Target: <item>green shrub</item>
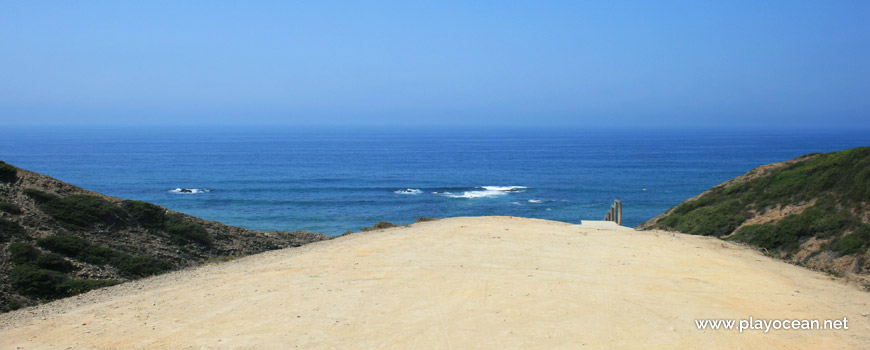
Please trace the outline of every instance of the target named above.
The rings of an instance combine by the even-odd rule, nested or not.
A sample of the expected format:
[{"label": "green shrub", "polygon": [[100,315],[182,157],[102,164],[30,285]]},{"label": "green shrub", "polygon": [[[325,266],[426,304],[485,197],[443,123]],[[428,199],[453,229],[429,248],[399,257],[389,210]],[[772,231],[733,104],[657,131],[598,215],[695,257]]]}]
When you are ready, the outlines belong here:
[{"label": "green shrub", "polygon": [[366,228],[362,228],[361,231],[370,231],[374,230],[385,229],[395,227],[397,227],[397,225],[385,221],[381,221],[370,227]]},{"label": "green shrub", "polygon": [[132,217],[137,223],[146,228],[159,229],[165,227],[165,213],[164,209],[156,205],[142,201],[126,200],[121,203],[122,209]]},{"label": "green shrub", "polygon": [[[694,234],[721,236],[728,233],[750,217],[750,211],[763,212],[768,208],[798,204],[814,200],[818,203],[835,203],[844,207],[851,207],[870,198],[870,147],[862,147],[833,153],[819,154],[771,171],[766,175],[746,182],[733,184],[727,187],[717,187],[695,200],[678,205],[664,218],[656,224],[656,228],[671,229]],[[843,232],[856,221],[840,209],[819,208],[823,213],[833,215],[826,218],[810,217],[818,213],[812,213],[799,221],[785,221],[782,228],[775,230],[753,228],[743,233],[754,236],[754,240],[770,245],[776,242],[796,242],[795,236],[799,238],[808,234],[829,237]]]},{"label": "green shrub", "polygon": [[81,238],[76,236],[68,235],[54,235],[38,240],[37,244],[44,248],[87,263],[98,265],[102,265],[109,264],[113,258],[117,255],[116,251],[108,247],[91,245]]},{"label": "green shrub", "polygon": [[17,169],[13,166],[6,163],[0,160],[0,182],[12,183],[17,180]]},{"label": "green shrub", "polygon": [[104,246],[86,245],[84,249],[75,257],[82,261],[93,264],[98,265],[112,264],[113,260],[121,254],[126,254]]},{"label": "green shrub", "polygon": [[73,271],[74,267],[72,263],[61,256],[57,254],[53,253],[48,253],[40,255],[36,259],[36,266],[41,268],[65,273]]},{"label": "green shrub", "polygon": [[68,296],[79,294],[95,289],[116,285],[120,283],[120,281],[114,280],[81,279],[71,279],[62,283],[57,286],[58,293]]},{"label": "green shrub", "polygon": [[0,211],[15,215],[18,215],[22,213],[22,211],[20,207],[14,204],[6,202],[0,202]]},{"label": "green shrub", "polygon": [[133,256],[122,253],[113,258],[111,264],[120,270],[120,272],[126,276],[131,277],[142,277],[155,275],[172,269],[172,265],[165,261],[149,257]]},{"label": "green shrub", "polygon": [[21,265],[30,263],[36,260],[39,255],[39,251],[34,248],[30,243],[24,242],[14,242],[9,245],[7,249],[10,253],[11,259],[14,264]]},{"label": "green shrub", "polygon": [[734,237],[735,240],[743,241],[762,248],[769,249],[773,249],[784,246],[791,246],[797,243],[800,237],[789,232],[785,232],[778,230],[775,224],[769,223],[758,225],[749,225],[742,228]]},{"label": "green shrub", "polygon": [[675,212],[680,212],[683,214],[672,214],[663,219],[657,226],[667,229],[671,229],[690,234],[720,236],[729,234],[735,230],[741,223],[747,219],[747,215],[738,200],[733,199],[713,204],[702,201],[697,201],[676,207]]},{"label": "green shrub", "polygon": [[849,255],[859,253],[867,249],[870,244],[870,224],[866,224],[851,233],[843,237],[833,245],[832,250],[839,253],[841,255]]},{"label": "green shrub", "polygon": [[27,188],[23,190],[24,194],[31,198],[38,204],[46,203],[55,200],[60,198],[53,194],[48,193],[34,189]]},{"label": "green shrub", "polygon": [[56,235],[40,239],[37,243],[42,247],[78,260],[95,265],[111,265],[115,267],[124,275],[128,277],[142,277],[161,273],[172,269],[172,264],[156,258],[135,256],[103,246],[91,245],[81,238],[69,235]]},{"label": "green shrub", "polygon": [[[13,311],[19,309],[24,306],[18,300],[12,299],[8,299],[4,300],[0,299],[0,313],[4,312]],[[5,309],[3,306],[4,302],[5,304]]]},{"label": "green shrub", "polygon": [[125,213],[120,207],[100,197],[91,195],[71,195],[63,198],[48,201],[41,204],[40,207],[45,213],[50,215],[66,227],[76,229],[82,229],[90,227],[97,223],[101,223],[109,225],[118,223],[123,220]]},{"label": "green shrub", "polygon": [[211,245],[211,240],[205,228],[195,222],[186,221],[182,215],[178,214],[166,215],[166,221],[165,223],[167,232],[172,240],[178,244],[189,243],[200,243],[206,245]]},{"label": "green shrub", "polygon": [[88,245],[85,240],[79,237],[70,235],[53,235],[38,240],[37,243],[39,246],[58,253],[71,257],[76,257]]},{"label": "green shrub", "polygon": [[38,268],[28,265],[20,265],[13,268],[9,275],[10,282],[14,289],[23,295],[31,296],[41,298],[54,298],[64,296],[58,290],[58,286],[66,281],[66,277],[62,274],[58,272]]},{"label": "green shrub", "polygon": [[790,250],[796,248],[801,239],[814,236],[821,237],[828,237],[844,231],[857,221],[844,211],[838,211],[832,207],[818,205],[807,209],[800,214],[789,216],[777,222],[758,225],[750,225],[743,228],[735,234],[734,239],[746,242],[767,249],[780,249]]},{"label": "green shrub", "polygon": [[0,218],[0,241],[8,239],[12,237],[26,237],[26,233],[25,229],[16,223],[6,219]]}]

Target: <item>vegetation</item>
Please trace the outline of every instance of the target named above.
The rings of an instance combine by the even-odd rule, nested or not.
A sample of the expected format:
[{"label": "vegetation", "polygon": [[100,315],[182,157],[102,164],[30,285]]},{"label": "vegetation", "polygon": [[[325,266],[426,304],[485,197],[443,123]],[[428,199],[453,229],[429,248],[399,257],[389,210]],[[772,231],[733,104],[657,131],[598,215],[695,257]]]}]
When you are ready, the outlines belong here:
[{"label": "vegetation", "polygon": [[32,199],[38,204],[46,203],[53,200],[60,198],[53,194],[48,193],[34,189],[28,188],[23,189],[23,193]]},{"label": "vegetation", "polygon": [[165,210],[161,207],[147,202],[131,200],[125,200],[121,202],[121,208],[140,225],[146,228],[155,229],[160,229],[164,228],[166,219]]},{"label": "vegetation", "polygon": [[14,242],[9,245],[7,249],[9,252],[11,257],[11,261],[15,264],[20,265],[27,264],[33,262],[38,257],[39,253],[30,243],[24,242]]},{"label": "vegetation", "polygon": [[824,238],[830,237],[856,224],[856,219],[831,207],[812,207],[800,214],[789,216],[777,222],[760,225],[750,225],[739,230],[733,239],[747,242],[756,246],[768,249],[782,248],[788,251],[795,249],[802,239],[814,236]]},{"label": "vegetation", "polygon": [[37,257],[35,262],[37,267],[60,272],[64,272],[64,273],[73,271],[75,268],[71,262],[61,256],[57,254],[51,253],[42,254]]},{"label": "vegetation", "polygon": [[[232,252],[260,252],[277,247],[324,239],[322,235],[289,233],[278,235],[242,235],[226,240],[230,235],[217,228],[225,226],[200,223],[197,219],[181,214],[170,214],[165,208],[145,202],[131,200],[121,201],[95,194],[38,174],[25,173],[10,165],[0,162],[0,193],[0,296],[0,312],[82,292],[126,280],[162,273],[179,267],[231,259],[235,257],[219,258],[217,254],[228,254]],[[76,279],[79,267],[84,275],[95,267],[111,280]],[[44,231],[55,232],[52,236],[44,237]],[[113,241],[104,241],[109,235]],[[96,242],[107,242],[109,246]],[[111,242],[125,242],[117,245]]]},{"label": "vegetation", "polygon": [[415,223],[435,221],[439,220],[439,218],[433,217],[420,217],[415,220]]},{"label": "vegetation", "polygon": [[52,299],[64,296],[57,288],[68,279],[63,273],[38,268],[31,265],[18,265],[10,272],[9,277],[12,286],[21,294],[40,298]]},{"label": "vegetation", "polygon": [[371,227],[363,228],[360,230],[364,232],[368,231],[391,228],[393,227],[397,227],[398,225],[393,224],[389,222],[384,221],[380,221]]},{"label": "vegetation", "polygon": [[17,180],[17,169],[13,166],[6,163],[0,160],[0,182],[13,183]]},{"label": "vegetation", "polygon": [[74,229],[83,229],[91,227],[95,224],[100,223],[111,225],[122,222],[125,216],[125,212],[117,205],[97,196],[77,194],[47,201],[41,204],[40,207],[44,212],[57,220],[66,227]]},{"label": "vegetation", "polygon": [[4,241],[12,237],[26,237],[26,233],[25,229],[16,223],[6,219],[0,218],[0,241]]},{"label": "vegetation", "polygon": [[166,231],[177,244],[192,243],[199,243],[207,246],[211,244],[211,239],[204,227],[194,222],[186,221],[181,214],[172,214],[167,216],[165,221]]},{"label": "vegetation", "polygon": [[87,245],[84,239],[76,236],[68,235],[54,235],[38,240],[38,245],[49,250],[68,256],[73,257],[77,256]]},{"label": "vegetation", "polygon": [[79,237],[68,235],[55,235],[38,240],[39,246],[74,259],[96,265],[111,265],[115,267],[124,275],[131,278],[149,276],[171,270],[172,265],[165,261],[151,257],[135,256],[103,246],[92,245]]},{"label": "vegetation", "polygon": [[20,215],[22,212],[20,207],[14,204],[5,202],[0,202],[0,212],[4,212],[15,215]]},{"label": "vegetation", "polygon": [[846,255],[855,254],[867,250],[870,245],[870,225],[862,225],[860,228],[843,237],[835,244],[833,246],[832,250],[842,255]]},{"label": "vegetation", "polygon": [[681,205],[673,212],[677,215],[671,215],[664,219],[660,224],[681,232],[700,235],[708,235],[719,236],[728,234],[732,232],[744,221],[748,218],[748,213],[741,209],[742,202],[737,199],[725,200],[718,203],[708,197],[691,203],[688,205]]},{"label": "vegetation", "polygon": [[19,265],[12,270],[9,276],[12,285],[20,294],[49,300],[79,294],[90,290],[113,285],[118,284],[120,281],[112,280],[78,279],[69,279],[63,274],[58,272],[40,268],[29,265]]},{"label": "vegetation", "polygon": [[[692,234],[718,236],[734,234],[730,239],[746,242],[759,247],[790,252],[799,247],[800,243],[811,237],[835,240],[830,249],[844,255],[860,253],[867,250],[870,239],[869,227],[854,213],[863,211],[870,196],[870,146],[831,153],[808,155],[783,167],[771,170],[767,174],[749,180],[716,187],[693,201],[687,201],[675,207],[665,216],[650,227],[674,230]],[[746,226],[735,232],[737,228],[747,220],[772,208],[809,203],[815,201],[815,205],[796,215],[792,215],[775,222]]]}]

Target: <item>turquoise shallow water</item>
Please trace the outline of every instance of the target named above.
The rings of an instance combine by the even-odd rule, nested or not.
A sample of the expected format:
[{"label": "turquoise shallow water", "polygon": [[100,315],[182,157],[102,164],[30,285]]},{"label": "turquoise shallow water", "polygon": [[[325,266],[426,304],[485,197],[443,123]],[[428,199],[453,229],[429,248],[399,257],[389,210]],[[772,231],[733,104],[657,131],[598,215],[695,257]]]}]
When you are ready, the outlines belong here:
[{"label": "turquoise shallow water", "polygon": [[[79,186],[117,197],[149,201],[196,216],[258,230],[309,230],[333,235],[371,225],[382,220],[406,225],[423,216],[512,215],[575,222],[584,219],[601,220],[614,198],[624,201],[624,225],[635,226],[689,197],[762,164],[785,160],[807,153],[835,151],[870,144],[870,135],[866,131],[812,132],[693,130],[624,131],[579,129],[461,128],[361,128],[122,128],[116,129],[4,128],[0,142],[0,159],[20,167],[46,174]],[[178,188],[198,189],[197,193],[177,193]]]}]

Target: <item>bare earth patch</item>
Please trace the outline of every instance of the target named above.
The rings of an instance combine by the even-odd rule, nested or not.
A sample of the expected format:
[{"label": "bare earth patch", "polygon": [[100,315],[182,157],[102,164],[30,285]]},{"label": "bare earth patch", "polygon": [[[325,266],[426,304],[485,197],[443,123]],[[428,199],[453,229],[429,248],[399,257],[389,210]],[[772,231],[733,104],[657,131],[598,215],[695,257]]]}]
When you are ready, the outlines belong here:
[{"label": "bare earth patch", "polygon": [[[158,349],[171,348],[308,349],[431,348],[530,349],[712,348],[733,349],[858,349],[870,343],[870,295],[831,277],[764,256],[748,248],[713,238],[658,231],[637,231],[599,223],[583,225],[511,217],[449,218],[405,227],[356,234],[295,248],[275,251],[132,282],[48,304],[0,315],[0,349]],[[697,330],[694,319],[848,319],[849,330],[773,330],[769,331]]]}]

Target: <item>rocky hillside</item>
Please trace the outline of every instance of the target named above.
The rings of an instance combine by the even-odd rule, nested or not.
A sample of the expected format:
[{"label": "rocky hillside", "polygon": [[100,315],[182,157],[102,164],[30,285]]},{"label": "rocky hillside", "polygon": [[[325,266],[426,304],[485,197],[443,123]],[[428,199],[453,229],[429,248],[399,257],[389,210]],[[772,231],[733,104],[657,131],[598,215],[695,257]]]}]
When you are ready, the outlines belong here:
[{"label": "rocky hillside", "polygon": [[0,312],[80,293],[91,289],[200,264],[210,261],[300,245],[329,238],[321,234],[305,232],[259,232],[196,218],[145,202],[119,199],[88,191],[53,178],[18,168],[0,161]]},{"label": "rocky hillside", "polygon": [[670,209],[664,213],[640,225],[640,229],[663,229],[701,235],[708,235],[746,243],[764,250],[769,254],[809,267],[848,277],[870,288],[870,186],[870,147],[862,147],[833,153],[805,155],[788,161],[761,166],[743,175],[719,185]]}]

